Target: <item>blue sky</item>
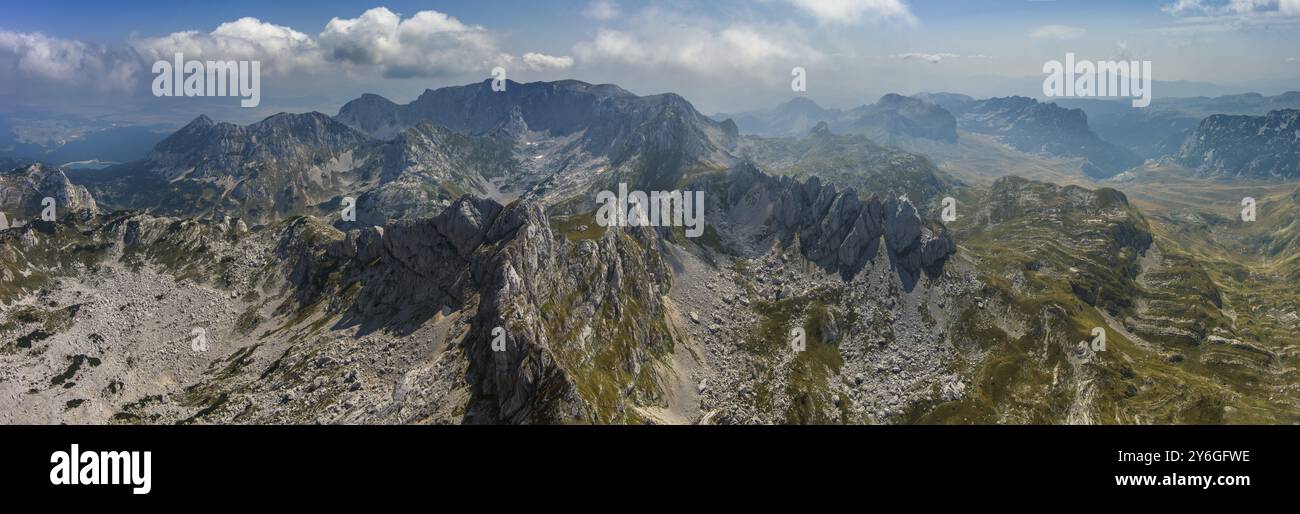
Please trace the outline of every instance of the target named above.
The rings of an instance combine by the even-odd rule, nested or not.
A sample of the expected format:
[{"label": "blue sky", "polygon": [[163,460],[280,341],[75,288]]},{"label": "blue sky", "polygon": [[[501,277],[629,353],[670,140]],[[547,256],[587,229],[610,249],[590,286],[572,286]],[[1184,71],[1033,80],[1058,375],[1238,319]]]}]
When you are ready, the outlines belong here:
[{"label": "blue sky", "polygon": [[887,92],[952,91],[982,96],[1032,93],[1043,62],[1073,52],[1087,59],[1131,58],[1153,61],[1158,81],[1184,80],[1217,85],[1206,91],[1275,93],[1300,87],[1300,0],[932,0],[792,0],[634,1],[630,0],[444,1],[323,0],[296,2],[180,0],[163,3],[135,1],[51,1],[0,5],[0,99],[33,109],[78,109],[105,116],[150,116],[223,107],[223,102],[164,102],[149,95],[149,62],[182,49],[191,58],[256,59],[264,62],[264,105],[256,110],[229,110],[230,117],[253,118],[279,110],[335,112],[341,103],[366,91],[406,102],[427,88],[482,80],[496,64],[504,66],[516,81],[575,78],[592,82],[613,82],[642,95],[670,91],[683,94],[705,112],[749,110],[789,99],[789,69],[800,65],[809,71],[807,95],[825,105],[843,107],[868,103]]}]

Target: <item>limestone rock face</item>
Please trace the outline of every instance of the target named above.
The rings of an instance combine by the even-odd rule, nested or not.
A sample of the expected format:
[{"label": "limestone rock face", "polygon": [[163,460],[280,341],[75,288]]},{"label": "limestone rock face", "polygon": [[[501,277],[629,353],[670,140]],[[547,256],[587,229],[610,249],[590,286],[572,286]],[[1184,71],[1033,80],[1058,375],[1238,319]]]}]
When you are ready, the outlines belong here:
[{"label": "limestone rock face", "polygon": [[[549,423],[611,421],[621,416],[621,399],[604,405],[577,394],[581,382],[600,375],[634,376],[656,355],[671,347],[662,297],[668,291],[671,275],[661,259],[656,236],[649,228],[610,229],[599,239],[573,242],[555,234],[540,206],[524,200],[505,208],[494,201],[464,196],[434,218],[400,221],[333,235],[322,245],[301,245],[302,234],[288,233],[281,246],[296,263],[292,283],[304,305],[338,292],[316,286],[325,283],[342,290],[359,287],[343,318],[367,326],[417,326],[444,309],[461,312],[469,321],[468,333],[460,345],[468,365],[466,378],[473,394],[464,417],[470,423]],[[619,341],[636,341],[636,345],[621,348],[622,369],[589,369],[592,363],[578,357],[607,351]],[[504,346],[493,347],[496,339],[504,339]]]},{"label": "limestone rock face", "polygon": [[834,185],[824,184],[815,175],[802,183],[785,178],[774,178],[758,175],[754,189],[764,189],[773,201],[769,223],[783,240],[799,239],[801,251],[806,258],[826,268],[838,270],[848,279],[878,254],[882,239],[891,262],[913,276],[924,270],[931,273],[939,273],[948,257],[956,252],[956,246],[945,229],[936,234],[925,226],[915,206],[907,198],[889,195],[882,199],[874,195],[863,201],[854,189],[837,190]]},{"label": "limestone rock face", "polygon": [[1226,176],[1276,177],[1293,178],[1300,175],[1300,134],[1300,109],[1283,109],[1270,112],[1263,116],[1226,115],[1218,114],[1205,118],[1183,144],[1177,156],[1180,162],[1207,175]]},{"label": "limestone rock face", "polygon": [[0,213],[4,213],[10,223],[19,220],[38,219],[43,209],[42,200],[47,197],[55,199],[56,213],[60,216],[65,213],[76,212],[99,212],[94,197],[83,187],[72,183],[60,168],[40,163],[34,163],[4,172],[0,172]]}]

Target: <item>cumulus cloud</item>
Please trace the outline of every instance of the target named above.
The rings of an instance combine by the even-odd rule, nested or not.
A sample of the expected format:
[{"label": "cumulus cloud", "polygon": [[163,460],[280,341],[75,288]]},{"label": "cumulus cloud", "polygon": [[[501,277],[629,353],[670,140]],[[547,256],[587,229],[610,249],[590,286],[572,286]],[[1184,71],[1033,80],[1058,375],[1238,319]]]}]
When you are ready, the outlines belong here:
[{"label": "cumulus cloud", "polygon": [[1037,38],[1065,40],[1080,38],[1086,34],[1086,30],[1082,28],[1062,25],[1045,25],[1032,30],[1029,36]]},{"label": "cumulus cloud", "polygon": [[542,71],[563,70],[571,68],[574,63],[573,58],[568,56],[554,56],[533,52],[529,52],[522,55],[522,63],[529,69],[535,71]]},{"label": "cumulus cloud", "polygon": [[465,23],[450,15],[432,10],[421,11],[404,18],[383,6],[366,11],[354,18],[332,18],[315,37],[296,29],[247,17],[222,24],[210,32],[192,30],[176,32],[164,36],[132,39],[128,45],[147,62],[172,59],[175,53],[182,53],[187,60],[259,60],[265,74],[309,74],[342,70],[358,73],[375,73],[388,78],[441,77],[468,74],[485,74],[495,66],[509,66],[520,61],[525,69],[536,71],[560,70],[572,67],[573,57],[528,53],[519,59],[500,49],[496,37],[485,27]]},{"label": "cumulus cloud", "polygon": [[621,14],[621,10],[617,3],[612,0],[592,0],[582,12],[583,15],[589,18],[600,21],[607,21],[616,18]]},{"label": "cumulus cloud", "polygon": [[324,57],[319,46],[310,36],[289,27],[271,24],[252,17],[245,17],[234,21],[223,23],[214,30],[206,33],[194,30],[171,33],[165,36],[131,40],[131,45],[143,56],[150,60],[171,60],[176,53],[183,53],[186,60],[257,60],[262,62],[263,72],[272,73],[316,72],[324,67]]},{"label": "cumulus cloud", "polygon": [[435,77],[486,71],[497,65],[511,62],[511,56],[499,50],[493,35],[484,27],[466,24],[451,16],[435,11],[421,11],[405,20],[385,7],[369,9],[357,18],[347,19],[333,18],[319,36],[319,44],[330,59],[358,65],[370,65],[380,68],[384,76],[392,78]]},{"label": "cumulus cloud", "polygon": [[818,19],[823,24],[856,24],[863,21],[884,22],[893,21],[913,24],[917,20],[908,7],[902,0],[785,0],[791,4]]},{"label": "cumulus cloud", "polygon": [[39,32],[24,33],[0,30],[0,70],[13,70],[16,76],[4,77],[10,79],[22,77],[58,83],[65,83],[101,89],[124,89],[130,87],[142,67],[137,56],[128,50],[49,36]]}]

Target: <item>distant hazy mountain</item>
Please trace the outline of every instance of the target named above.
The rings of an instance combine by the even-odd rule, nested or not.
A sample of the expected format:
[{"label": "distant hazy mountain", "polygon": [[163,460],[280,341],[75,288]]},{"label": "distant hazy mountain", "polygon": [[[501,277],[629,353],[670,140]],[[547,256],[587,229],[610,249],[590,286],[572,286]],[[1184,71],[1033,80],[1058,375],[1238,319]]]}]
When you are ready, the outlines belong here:
[{"label": "distant hazy mountain", "polygon": [[875,140],[887,143],[894,137],[913,137],[953,142],[957,139],[955,120],[951,114],[936,105],[895,94],[887,94],[875,103],[848,110],[822,108],[810,99],[799,97],[771,109],[734,114],[717,114],[712,117],[718,120],[732,119],[742,133],[772,137],[802,137],[820,123],[826,123],[833,132],[865,134]]},{"label": "distant hazy mountain", "polygon": [[1088,99],[1063,99],[1055,102],[1066,107],[1083,109],[1088,115],[1090,125],[1102,137],[1133,150],[1146,159],[1178,154],[1184,141],[1199,125],[1202,119],[1215,114],[1262,115],[1274,110],[1300,108],[1300,92],[1289,92],[1281,95],[1267,97],[1256,93],[1209,97],[1174,98],[1156,97],[1148,108],[1135,108],[1127,101]]},{"label": "distant hazy mountain", "polygon": [[962,94],[941,92],[931,93],[927,92],[913,95],[913,98],[928,102],[941,107],[951,113],[965,112],[968,108],[978,100],[970,96]]},{"label": "distant hazy mountain", "polygon": [[815,176],[827,183],[852,188],[865,194],[885,195],[890,194],[904,195],[923,206],[937,200],[941,193],[949,193],[956,182],[939,170],[924,156],[877,144],[861,134],[835,134],[822,122],[804,138],[766,138],[747,136],[737,147],[737,154],[773,174],[804,179]]},{"label": "distant hazy mountain", "polygon": [[807,99],[796,99],[772,109],[738,114],[718,114],[713,118],[734,120],[741,132],[772,137],[797,136],[808,133],[805,126],[824,122],[832,132],[862,134],[882,144],[911,147],[910,140],[920,139],[954,143],[958,138],[957,129],[993,135],[1005,143],[1021,151],[1059,157],[1086,157],[1084,172],[1093,177],[1108,177],[1140,163],[1141,159],[1130,151],[1102,139],[1090,130],[1087,117],[1082,110],[1063,108],[1024,97],[1013,97],[979,100],[965,95],[939,92],[918,94],[911,97],[888,93],[875,103],[848,110],[824,109]]},{"label": "distant hazy mountain", "polygon": [[838,132],[863,134],[886,143],[892,138],[900,136],[937,140],[950,143],[957,141],[956,121],[952,113],[937,105],[918,99],[888,93],[874,104],[860,107],[851,110],[831,125],[831,129]]},{"label": "distant hazy mountain", "polygon": [[729,118],[735,123],[741,133],[773,137],[800,137],[807,134],[820,123],[833,121],[845,114],[840,109],[824,109],[812,100],[804,97],[798,97],[772,108],[733,114],[718,113],[711,117],[721,122]]},{"label": "distant hazy mountain", "polygon": [[943,94],[925,94],[920,97],[937,102],[957,116],[958,126],[965,130],[993,135],[1003,142],[1024,152],[1064,157],[1083,157],[1087,159],[1083,171],[1093,178],[1109,177],[1141,163],[1141,159],[1131,151],[1102,139],[1090,129],[1087,115],[1081,109],[1067,109],[1052,103],[1042,103],[1028,97],[1011,97],[976,100],[961,95]]},{"label": "distant hazy mountain", "polygon": [[1181,147],[1178,158],[1185,166],[1213,175],[1294,178],[1300,176],[1300,110],[1289,109],[1268,112],[1265,116],[1214,115],[1204,119]]}]

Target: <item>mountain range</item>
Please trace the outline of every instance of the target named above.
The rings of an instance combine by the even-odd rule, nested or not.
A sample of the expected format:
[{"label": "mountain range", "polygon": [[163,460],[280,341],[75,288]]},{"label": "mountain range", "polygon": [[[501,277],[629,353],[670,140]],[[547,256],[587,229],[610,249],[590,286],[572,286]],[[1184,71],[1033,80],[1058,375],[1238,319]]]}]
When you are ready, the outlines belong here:
[{"label": "mountain range", "polygon": [[806,98],[799,98],[772,109],[734,115],[718,114],[715,119],[734,119],[742,132],[768,136],[795,136],[808,125],[824,122],[833,132],[863,134],[877,142],[913,149],[915,140],[929,140],[952,144],[959,140],[958,130],[990,135],[1002,143],[1023,152],[1058,157],[1086,159],[1081,170],[1091,178],[1106,178],[1141,163],[1140,159],[1131,151],[1101,139],[1089,128],[1087,117],[1082,110],[1065,108],[1024,97],[1012,97],[977,100],[968,96],[950,93],[922,93],[912,97],[890,94],[883,97],[876,103],[844,111],[822,108]]},{"label": "mountain range", "polygon": [[[0,207],[32,220],[31,199],[53,195],[65,206],[58,217],[0,231],[0,422],[67,423],[1247,423],[1300,421],[1295,332],[1300,295],[1285,294],[1286,277],[1300,274],[1300,263],[1283,258],[1296,230],[1277,216],[1296,211],[1295,195],[1261,195],[1263,224],[1233,238],[1231,222],[1204,207],[1161,203],[1162,176],[1090,130],[1085,112],[1018,97],[978,100],[953,94],[888,95],[871,105],[840,112],[800,99],[768,111],[711,119],[678,94],[638,96],[616,86],[566,80],[491,87],[491,81],[430,91],[405,106],[371,94],[346,103],[336,115],[282,113],[245,126],[198,118],[155,145],[144,158],[93,172],[20,162],[0,177],[12,192]],[[1278,111],[1262,117],[1207,116],[1180,154],[1189,174],[1290,176],[1295,111]],[[1062,185],[1010,176],[970,184],[917,148],[987,146],[991,140],[1028,160],[1046,156],[1066,162],[1079,181],[1100,180],[1134,168],[1112,184]],[[600,226],[595,194],[622,185],[643,191],[701,191],[705,196],[704,234],[690,238],[681,226]],[[1232,259],[1255,241],[1269,241],[1274,262],[1265,269]],[[1080,345],[1100,329],[1109,335],[1104,352]],[[347,197],[356,199],[357,219],[344,219]]]},{"label": "mountain range", "polygon": [[1274,96],[1265,96],[1255,93],[1207,97],[1171,98],[1157,97],[1148,108],[1133,108],[1130,102],[1087,99],[1060,99],[1055,102],[1065,107],[1081,109],[1087,113],[1090,124],[1100,137],[1126,147],[1147,160],[1178,153],[1183,143],[1205,118],[1215,114],[1260,116],[1274,110],[1293,109],[1300,108],[1300,92],[1293,91]]}]

